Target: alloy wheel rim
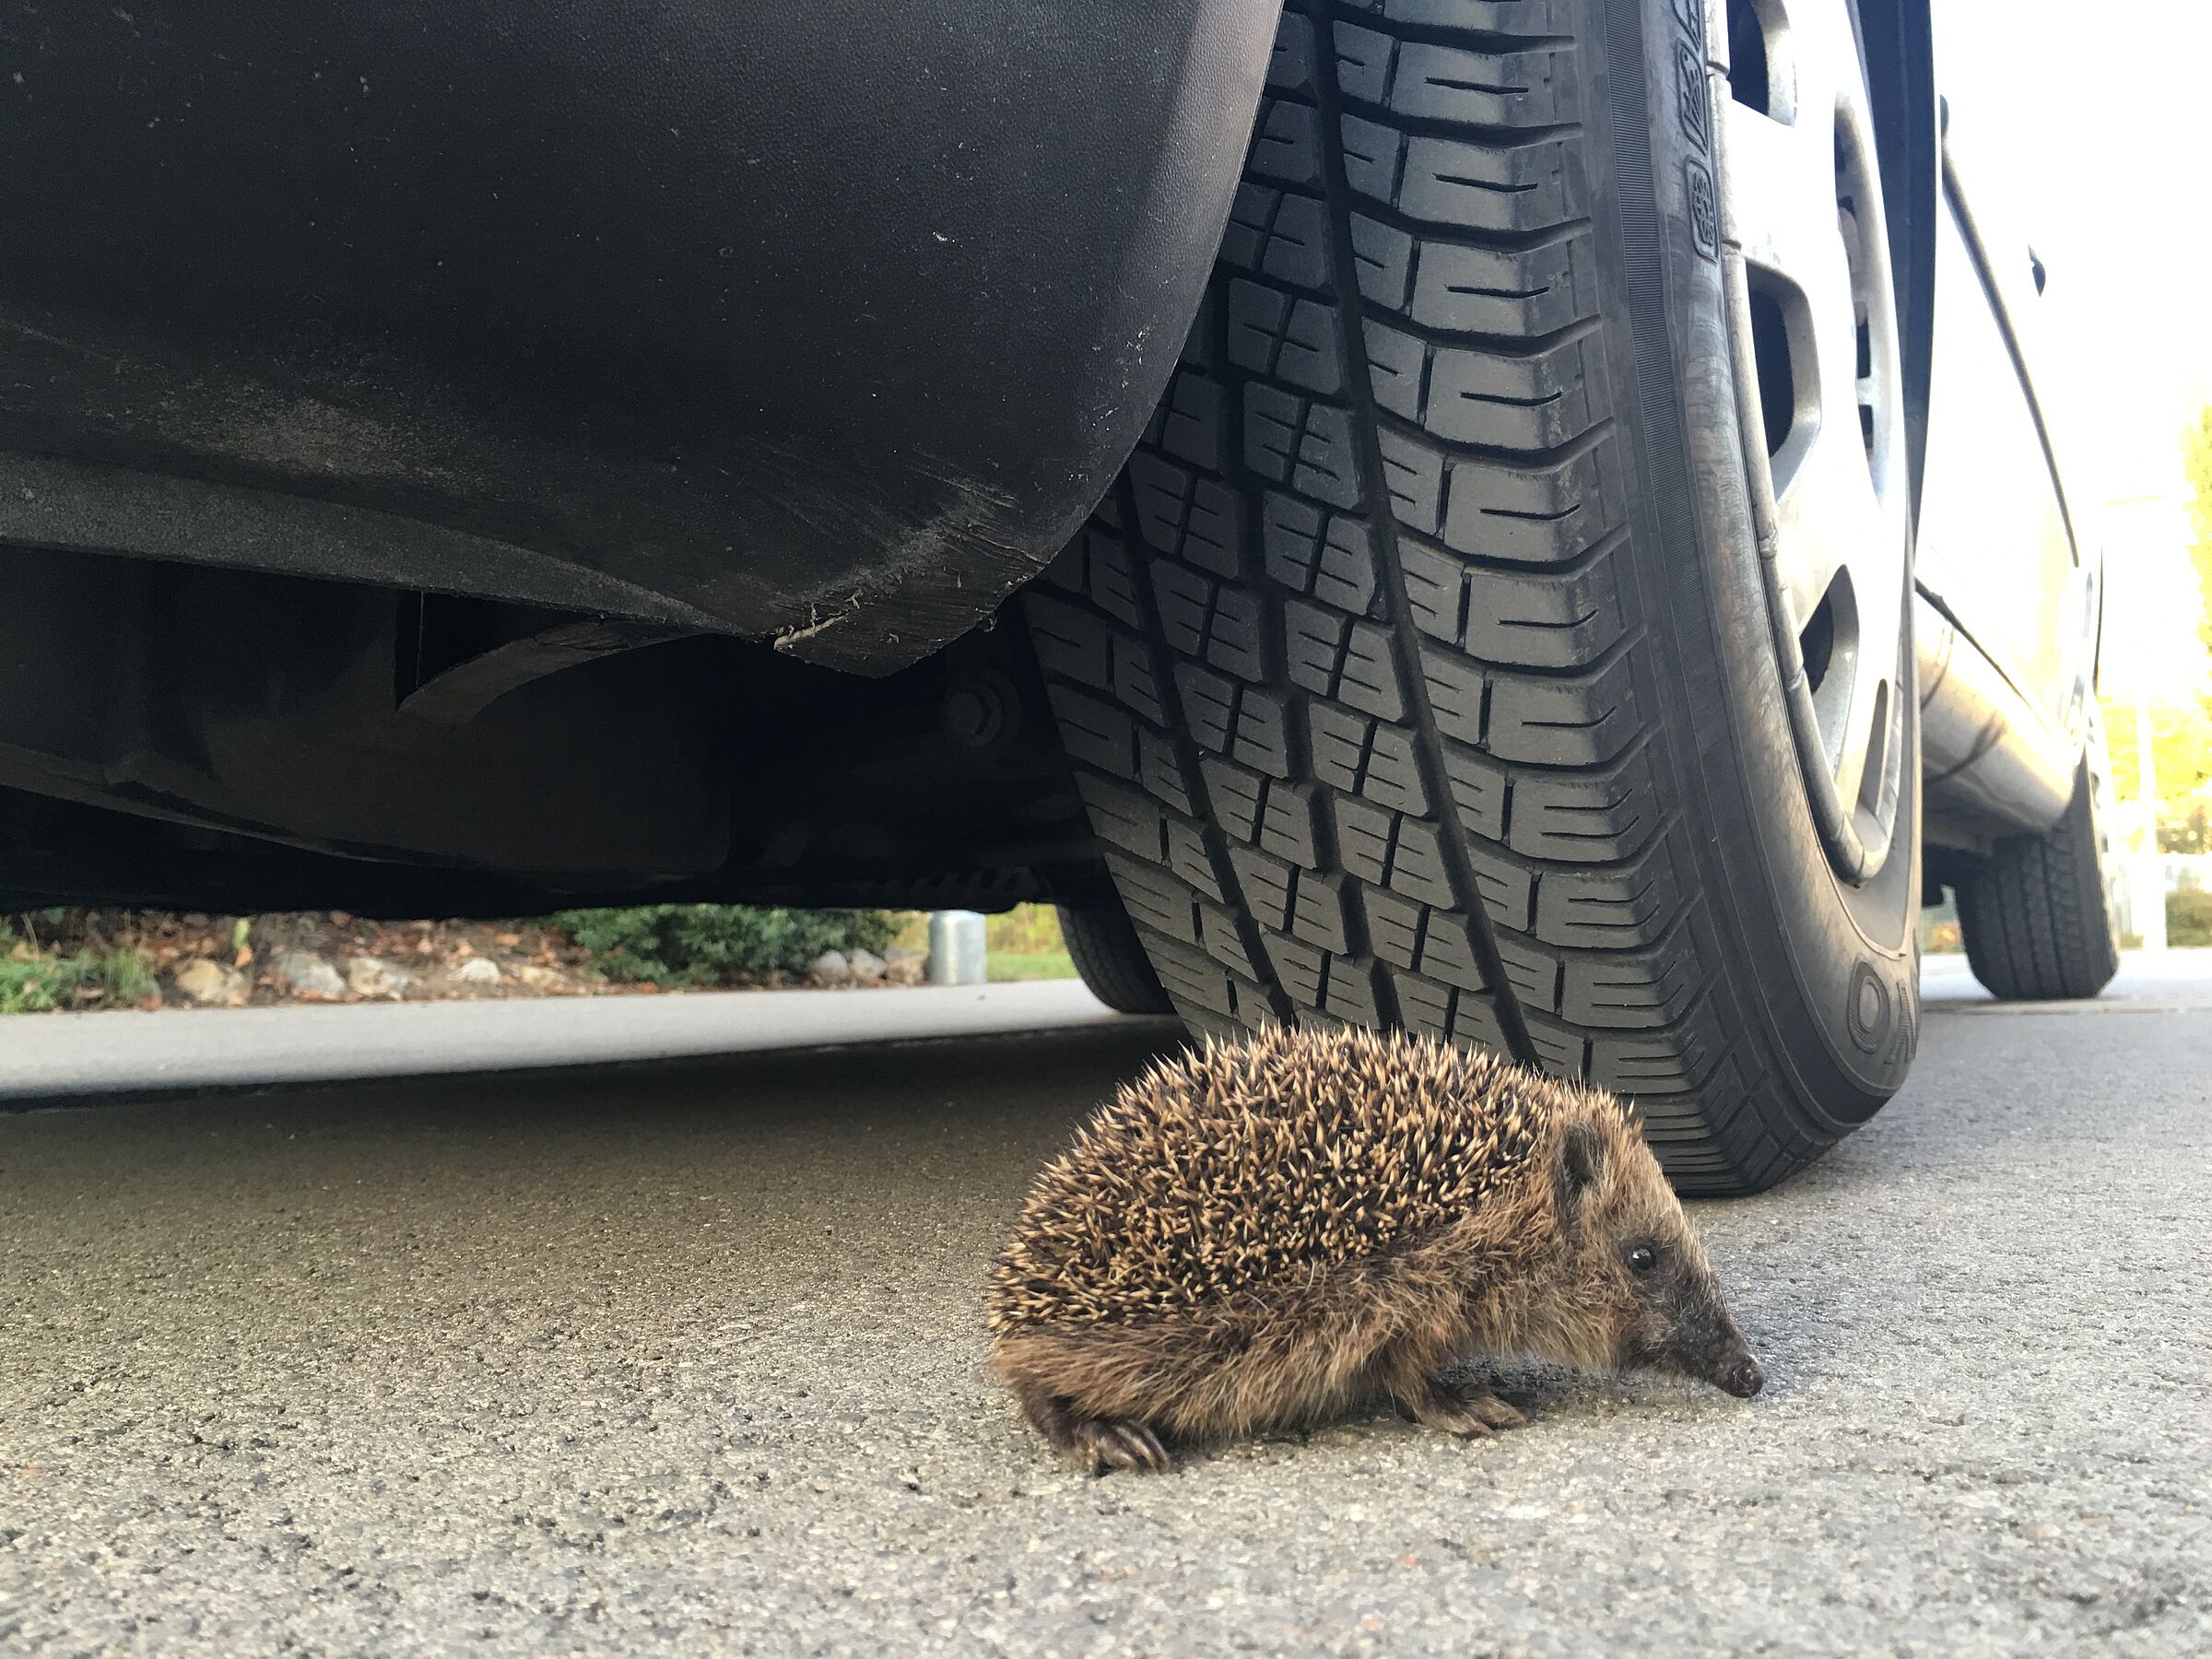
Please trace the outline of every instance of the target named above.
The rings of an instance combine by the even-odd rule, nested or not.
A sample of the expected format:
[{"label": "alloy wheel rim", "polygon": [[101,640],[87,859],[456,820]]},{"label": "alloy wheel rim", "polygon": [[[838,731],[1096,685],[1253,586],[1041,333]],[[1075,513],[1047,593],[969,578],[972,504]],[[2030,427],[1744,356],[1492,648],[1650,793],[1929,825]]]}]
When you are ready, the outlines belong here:
[{"label": "alloy wheel rim", "polygon": [[1912,693],[1909,597],[1909,495],[1899,338],[1871,109],[1849,0],[1728,0],[1730,76],[1714,89],[1723,113],[1722,198],[1737,407],[1769,613],[1803,781],[1830,864],[1846,881],[1864,882],[1882,869],[1891,847],[1903,782],[1906,700]]}]

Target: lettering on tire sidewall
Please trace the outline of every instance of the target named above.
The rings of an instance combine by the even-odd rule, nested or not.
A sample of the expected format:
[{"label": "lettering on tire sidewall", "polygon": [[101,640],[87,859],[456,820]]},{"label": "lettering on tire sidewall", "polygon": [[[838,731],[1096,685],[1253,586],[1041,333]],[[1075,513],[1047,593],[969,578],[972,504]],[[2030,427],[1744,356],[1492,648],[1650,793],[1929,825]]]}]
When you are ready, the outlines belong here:
[{"label": "lettering on tire sidewall", "polygon": [[1862,958],[1853,966],[1846,999],[1846,1022],[1853,1040],[1865,1053],[1873,1054],[1878,1052],[1892,1030],[1892,1000],[1889,988],[1872,963]]},{"label": "lettering on tire sidewall", "polygon": [[1710,81],[1705,70],[1703,0],[1672,0],[1675,27],[1672,84],[1677,119],[1688,150],[1682,164],[1684,211],[1694,248],[1700,256],[1717,265],[1720,255],[1722,227],[1718,190],[1712,161],[1712,103]]}]

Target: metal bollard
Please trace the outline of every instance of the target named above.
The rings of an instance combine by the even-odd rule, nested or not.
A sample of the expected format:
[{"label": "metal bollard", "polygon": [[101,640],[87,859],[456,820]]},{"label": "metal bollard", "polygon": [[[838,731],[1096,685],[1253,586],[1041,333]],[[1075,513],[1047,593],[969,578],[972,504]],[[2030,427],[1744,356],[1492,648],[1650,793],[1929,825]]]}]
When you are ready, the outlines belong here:
[{"label": "metal bollard", "polygon": [[969,911],[946,911],[931,912],[928,930],[930,949],[928,977],[933,985],[978,985],[987,982],[985,920],[982,914]]}]

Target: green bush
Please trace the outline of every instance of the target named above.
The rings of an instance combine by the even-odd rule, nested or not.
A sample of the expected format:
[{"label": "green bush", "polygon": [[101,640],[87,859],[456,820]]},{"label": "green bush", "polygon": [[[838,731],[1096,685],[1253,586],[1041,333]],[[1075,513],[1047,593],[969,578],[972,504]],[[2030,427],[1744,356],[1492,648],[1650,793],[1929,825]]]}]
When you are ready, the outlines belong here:
[{"label": "green bush", "polygon": [[717,985],[803,971],[824,951],[883,950],[895,932],[896,921],[881,911],[800,910],[699,904],[567,911],[557,914],[553,922],[594,957],[594,966],[612,979],[672,987]]},{"label": "green bush", "polygon": [[2166,900],[2168,944],[2179,947],[2212,946],[2212,891],[2196,888],[2183,888],[2168,894]]}]

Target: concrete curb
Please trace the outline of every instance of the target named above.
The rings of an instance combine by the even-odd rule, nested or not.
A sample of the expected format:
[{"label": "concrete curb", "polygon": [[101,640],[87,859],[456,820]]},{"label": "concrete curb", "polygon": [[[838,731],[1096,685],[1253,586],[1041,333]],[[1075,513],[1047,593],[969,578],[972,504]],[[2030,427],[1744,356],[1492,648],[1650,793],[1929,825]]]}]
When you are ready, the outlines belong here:
[{"label": "concrete curb", "polygon": [[673,995],[21,1015],[0,1022],[0,1100],[20,1100],[637,1062],[737,1053],[1043,1030],[1120,1019],[1071,980],[973,987],[880,990],[701,993]]}]

